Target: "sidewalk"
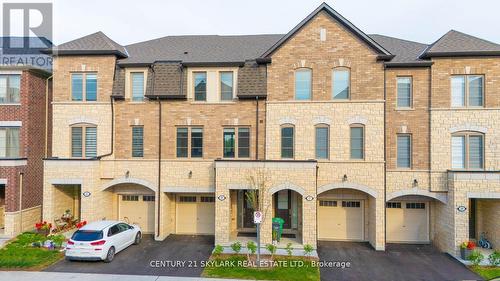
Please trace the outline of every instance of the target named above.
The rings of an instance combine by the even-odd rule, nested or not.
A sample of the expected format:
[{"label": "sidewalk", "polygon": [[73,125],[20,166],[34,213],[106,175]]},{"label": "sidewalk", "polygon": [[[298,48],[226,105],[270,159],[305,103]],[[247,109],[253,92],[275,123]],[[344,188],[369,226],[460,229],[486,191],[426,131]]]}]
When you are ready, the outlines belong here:
[{"label": "sidewalk", "polygon": [[196,277],[186,277],[164,276],[131,275],[101,274],[73,273],[36,272],[16,271],[0,271],[0,281],[29,281],[40,280],[63,281],[69,280],[88,281],[165,281],[173,281],[177,280],[182,281],[200,281],[204,280],[217,281],[228,281],[232,280],[234,281],[237,279],[219,279]]}]

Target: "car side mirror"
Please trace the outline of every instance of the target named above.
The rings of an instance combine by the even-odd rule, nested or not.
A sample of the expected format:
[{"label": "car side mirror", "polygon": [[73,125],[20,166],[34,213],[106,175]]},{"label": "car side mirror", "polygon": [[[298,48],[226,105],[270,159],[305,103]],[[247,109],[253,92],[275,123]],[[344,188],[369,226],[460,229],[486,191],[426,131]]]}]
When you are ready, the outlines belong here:
[{"label": "car side mirror", "polygon": [[129,229],[134,229],[134,226],[130,225],[129,224]]}]

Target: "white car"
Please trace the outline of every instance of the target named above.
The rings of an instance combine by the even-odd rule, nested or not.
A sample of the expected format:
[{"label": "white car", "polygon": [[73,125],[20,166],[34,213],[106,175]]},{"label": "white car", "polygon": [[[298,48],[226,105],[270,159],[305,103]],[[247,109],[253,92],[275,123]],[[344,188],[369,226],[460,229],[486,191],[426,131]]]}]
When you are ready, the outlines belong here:
[{"label": "white car", "polygon": [[105,262],[111,262],[116,254],[122,250],[133,244],[138,244],[141,242],[142,234],[140,227],[136,225],[131,225],[124,222],[107,220],[105,221],[99,221],[87,224],[75,232],[71,238],[67,243],[65,254],[66,259],[71,260],[102,260]]}]

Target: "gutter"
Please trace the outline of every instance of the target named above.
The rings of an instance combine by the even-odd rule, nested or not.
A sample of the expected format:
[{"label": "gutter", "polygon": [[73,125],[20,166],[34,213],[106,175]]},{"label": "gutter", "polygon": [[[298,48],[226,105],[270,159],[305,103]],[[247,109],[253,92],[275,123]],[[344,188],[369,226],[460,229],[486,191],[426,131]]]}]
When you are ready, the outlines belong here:
[{"label": "gutter", "polygon": [[[53,75],[52,75],[47,78],[46,77],[45,85],[46,83],[45,100],[46,106],[45,111],[46,109],[45,120],[45,145],[44,158],[47,158],[48,156],[48,142],[49,118],[49,86],[48,81],[53,78]],[[42,203],[42,210],[43,208],[43,201]]]},{"label": "gutter", "polygon": [[109,153],[95,157],[96,159],[100,160],[101,158],[113,155],[114,151],[114,101],[113,96],[110,96],[111,114],[111,149]]},{"label": "gutter", "polygon": [[258,146],[259,142],[258,137],[259,139],[259,98],[260,97],[256,96],[256,138],[255,142],[256,146],[255,159],[258,160],[259,158],[259,154],[258,152],[259,148]]}]

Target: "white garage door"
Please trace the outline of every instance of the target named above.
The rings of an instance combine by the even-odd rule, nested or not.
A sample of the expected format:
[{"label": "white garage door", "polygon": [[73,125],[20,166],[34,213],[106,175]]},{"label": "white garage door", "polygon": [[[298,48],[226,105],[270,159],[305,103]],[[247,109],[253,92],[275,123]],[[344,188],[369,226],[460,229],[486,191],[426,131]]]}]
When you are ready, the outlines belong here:
[{"label": "white garage door", "polygon": [[429,221],[428,202],[389,202],[386,204],[387,212],[387,242],[429,243]]},{"label": "white garage door", "polygon": [[120,195],[119,206],[119,219],[126,221],[132,224],[136,224],[140,226],[143,233],[154,233],[154,229],[155,221],[154,223],[155,213],[155,195]]},{"label": "white garage door", "polygon": [[201,196],[197,195],[178,195],[177,200],[176,223],[177,227],[176,229],[178,234],[215,234],[215,197],[208,195]]},{"label": "white garage door", "polygon": [[321,200],[320,198],[318,209],[318,239],[337,240],[364,240],[364,228],[363,201],[359,200]]}]

